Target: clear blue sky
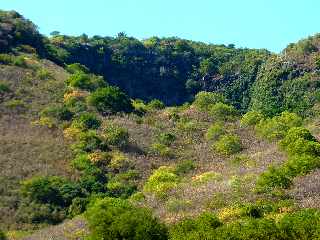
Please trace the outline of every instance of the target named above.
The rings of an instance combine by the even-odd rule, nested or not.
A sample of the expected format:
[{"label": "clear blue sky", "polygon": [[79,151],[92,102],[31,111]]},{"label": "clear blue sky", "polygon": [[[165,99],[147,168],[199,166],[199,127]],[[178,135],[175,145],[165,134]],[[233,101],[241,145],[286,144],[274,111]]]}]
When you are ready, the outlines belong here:
[{"label": "clear blue sky", "polygon": [[89,35],[114,36],[119,32],[124,31],[129,35],[141,39],[153,36],[166,37],[173,36],[212,43],[223,44],[235,43],[237,47],[266,48],[272,51],[278,52],[291,43],[320,31],[320,0],[88,0],[0,0],[0,9],[17,11],[36,23],[43,34],[48,34],[54,30],[57,30],[64,34],[73,35],[78,35],[85,33]]}]

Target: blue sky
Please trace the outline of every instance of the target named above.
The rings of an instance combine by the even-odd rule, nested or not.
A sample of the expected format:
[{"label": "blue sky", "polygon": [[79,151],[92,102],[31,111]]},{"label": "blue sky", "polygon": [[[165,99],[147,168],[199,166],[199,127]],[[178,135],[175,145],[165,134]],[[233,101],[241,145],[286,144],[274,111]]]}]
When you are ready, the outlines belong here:
[{"label": "blue sky", "polygon": [[78,35],[85,33],[89,35],[114,36],[119,32],[125,32],[129,35],[142,39],[153,36],[166,37],[173,36],[211,43],[224,44],[234,43],[237,47],[265,48],[278,53],[290,43],[314,34],[320,31],[320,0],[152,0],[31,0],[0,0],[0,9],[9,10],[16,10],[37,24],[41,32],[48,35],[52,31],[57,30],[64,34],[73,35]]}]

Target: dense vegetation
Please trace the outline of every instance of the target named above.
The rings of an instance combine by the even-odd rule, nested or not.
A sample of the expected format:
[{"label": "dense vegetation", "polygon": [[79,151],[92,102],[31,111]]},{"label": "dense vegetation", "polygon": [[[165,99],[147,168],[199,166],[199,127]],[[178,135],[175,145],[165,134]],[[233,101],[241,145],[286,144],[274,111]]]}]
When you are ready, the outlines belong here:
[{"label": "dense vegetation", "polygon": [[[281,239],[318,239],[320,235],[320,215],[318,202],[304,193],[299,195],[294,191],[305,178],[317,176],[320,165],[320,145],[317,136],[320,94],[320,35],[289,45],[279,56],[264,50],[238,49],[234,46],[208,44],[175,38],[151,38],[140,41],[121,32],[115,37],[66,36],[55,32],[48,38],[40,34],[34,24],[15,12],[0,11],[0,128],[3,133],[1,152],[0,221],[0,226],[5,232],[0,231],[0,239],[13,238],[16,230],[35,230],[81,216],[82,221],[87,223],[88,231],[73,232],[71,238],[108,239],[195,239]],[[314,187],[309,194],[320,194]],[[15,164],[14,171],[7,170]]]}]

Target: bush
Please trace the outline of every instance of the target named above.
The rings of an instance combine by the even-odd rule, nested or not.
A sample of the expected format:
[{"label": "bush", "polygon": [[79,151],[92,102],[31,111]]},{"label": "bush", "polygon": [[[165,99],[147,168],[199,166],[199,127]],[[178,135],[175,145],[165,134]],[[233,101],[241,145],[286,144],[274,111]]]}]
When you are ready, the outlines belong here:
[{"label": "bush", "polygon": [[157,138],[157,142],[166,146],[171,146],[176,139],[176,136],[174,134],[170,133],[161,133]]},{"label": "bush", "polygon": [[279,142],[280,146],[284,149],[291,155],[299,154],[299,155],[303,154],[307,154],[311,155],[316,156],[320,153],[320,145],[317,141],[315,137],[312,135],[308,129],[301,127],[294,127],[289,130],[284,139],[283,139]]},{"label": "bush", "polygon": [[216,124],[212,124],[207,131],[206,135],[205,136],[207,141],[213,140],[217,140],[219,137],[225,133],[225,131],[224,127],[222,123],[214,123]]},{"label": "bush", "polygon": [[109,123],[104,130],[104,137],[107,143],[114,146],[121,147],[127,146],[129,142],[129,135],[128,130],[122,127],[120,127],[112,123]]},{"label": "bush", "polygon": [[133,168],[134,164],[131,160],[126,157],[123,153],[117,151],[113,151],[111,155],[111,160],[108,166],[111,170],[115,173],[125,172]]},{"label": "bush", "polygon": [[89,69],[85,66],[79,63],[73,63],[75,64],[70,64],[66,66],[66,70],[70,73],[72,74],[81,73],[89,73]]},{"label": "bush", "polygon": [[28,199],[37,203],[46,204],[50,204],[63,207],[69,206],[71,203],[73,198],[77,196],[81,196],[81,189],[75,184],[67,180],[60,177],[54,176],[48,177],[36,177],[23,181],[21,187],[21,192],[22,196]]},{"label": "bush", "polygon": [[194,219],[185,219],[178,223],[172,226],[170,230],[170,239],[175,240],[208,239],[214,239],[214,230],[222,225],[222,224],[216,216],[210,213],[203,213],[198,217]]},{"label": "bush", "polygon": [[116,197],[127,198],[137,191],[137,186],[134,181],[135,180],[137,179],[138,175],[137,171],[131,170],[128,171],[124,173],[117,174],[109,180],[109,181],[107,185],[108,192],[112,195],[110,196]]},{"label": "bush", "polygon": [[216,104],[217,103],[222,103],[226,102],[226,101],[225,97],[221,94],[212,92],[207,92],[201,91],[203,92],[199,92],[195,97],[195,102],[194,100],[193,104],[198,110],[204,111],[208,111],[212,105]]},{"label": "bush", "polygon": [[104,151],[108,149],[107,144],[104,142],[103,142],[101,138],[95,131],[91,130],[89,131],[80,133],[79,136],[79,138],[76,143],[72,145],[72,149],[77,152],[93,152],[96,150],[100,150]]},{"label": "bush", "polygon": [[178,212],[185,211],[191,208],[192,203],[191,202],[191,201],[177,199],[175,198],[171,199],[169,199],[166,203],[166,209],[170,212]]},{"label": "bush", "polygon": [[52,74],[47,70],[44,68],[40,68],[42,69],[38,69],[36,73],[37,78],[39,78],[41,80],[48,80],[54,78]]},{"label": "bush", "polygon": [[0,240],[6,240],[7,239],[4,233],[4,231],[3,233],[0,229]]},{"label": "bush", "polygon": [[147,109],[150,110],[160,110],[165,108],[165,104],[159,100],[157,99],[155,99],[151,101],[147,104]]},{"label": "bush", "polygon": [[263,114],[257,111],[250,111],[243,115],[240,122],[241,126],[244,127],[253,126],[259,123],[264,118]]},{"label": "bush", "polygon": [[40,114],[41,117],[47,117],[51,118],[52,117],[62,121],[64,120],[67,121],[71,120],[73,116],[73,114],[67,107],[63,106],[49,106],[42,110]]},{"label": "bush", "polygon": [[67,79],[67,82],[68,86],[85,90],[91,91],[101,87],[105,87],[106,84],[103,78],[93,75],[77,72],[69,77],[69,79]]},{"label": "bush", "polygon": [[100,112],[104,114],[110,114],[118,112],[131,112],[133,109],[131,102],[129,98],[125,93],[121,92],[119,88],[110,86],[109,87],[103,88],[98,89],[94,92],[88,97],[88,103],[93,106]]},{"label": "bush", "polygon": [[0,96],[5,94],[6,93],[10,92],[10,87],[8,86],[9,85],[3,82],[0,82]]},{"label": "bush", "polygon": [[148,108],[144,101],[140,99],[136,99],[132,101],[132,105],[136,114],[138,114],[140,116],[144,115],[148,110]]},{"label": "bush", "polygon": [[134,207],[126,201],[119,199],[106,198],[104,199],[98,200],[87,210],[86,217],[88,221],[92,239],[104,239],[108,240],[119,239],[129,239],[138,240],[142,239],[147,240],[167,240],[167,231],[165,225],[161,224],[158,219],[154,218],[148,210]]},{"label": "bush", "polygon": [[159,143],[153,143],[151,146],[151,152],[158,155],[162,157],[167,157],[169,158],[174,156],[174,155],[171,149],[167,146],[163,144]]},{"label": "bush", "polygon": [[144,186],[144,191],[152,193],[156,195],[157,197],[162,198],[166,198],[167,196],[167,192],[171,190],[176,187],[179,181],[179,177],[176,174],[173,168],[164,166],[162,166],[153,172],[153,173],[148,179]]},{"label": "bush", "polygon": [[282,112],[281,115],[270,118],[260,121],[260,123],[256,126],[256,130],[258,133],[260,135],[271,141],[272,140],[278,140],[284,137],[289,129],[293,127],[298,127],[302,125],[302,118],[297,115],[293,113],[286,112]]},{"label": "bush", "polygon": [[186,160],[182,161],[175,166],[175,173],[178,175],[182,175],[186,174],[195,169],[195,164],[193,160]]},{"label": "bush", "polygon": [[215,118],[215,119],[227,121],[228,120],[233,120],[237,114],[237,113],[236,109],[232,106],[222,103],[216,103],[209,108],[209,114]]},{"label": "bush", "polygon": [[17,211],[17,220],[20,222],[34,224],[41,224],[45,223],[50,224],[55,224],[59,223],[65,219],[66,217],[66,213],[65,209],[61,208],[61,207],[49,204],[43,204],[26,200],[28,201],[23,201],[21,202]]},{"label": "bush", "polygon": [[241,142],[239,137],[235,135],[223,135],[213,146],[213,147],[217,152],[226,156],[240,152],[242,149],[242,147]]},{"label": "bush", "polygon": [[287,188],[292,184],[292,180],[286,169],[282,168],[269,167],[269,169],[260,175],[257,181],[256,186],[256,191],[259,193],[267,193],[272,191],[273,189],[278,188],[282,188],[286,189]]},{"label": "bush", "polygon": [[87,198],[83,198],[77,197],[73,199],[71,204],[68,209],[68,217],[71,218],[72,218],[85,212],[87,204],[89,203],[89,200]]},{"label": "bush", "polygon": [[82,130],[97,129],[101,126],[101,122],[95,114],[91,113],[82,113],[78,118],[73,121],[72,126],[78,128]]}]

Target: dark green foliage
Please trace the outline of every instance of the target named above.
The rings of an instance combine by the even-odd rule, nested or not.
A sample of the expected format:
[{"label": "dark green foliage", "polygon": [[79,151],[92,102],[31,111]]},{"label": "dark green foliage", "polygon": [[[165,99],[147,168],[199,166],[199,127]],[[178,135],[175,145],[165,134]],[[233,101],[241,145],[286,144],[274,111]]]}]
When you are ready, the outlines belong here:
[{"label": "dark green foliage", "polygon": [[93,129],[97,129],[99,128],[101,124],[101,120],[99,119],[98,118],[95,114],[91,113],[82,113],[78,118],[73,121],[72,126],[84,130]]},{"label": "dark green foliage", "polygon": [[6,240],[7,239],[5,234],[3,234],[5,233],[0,230],[0,240]]},{"label": "dark green foliage", "polygon": [[133,109],[131,102],[127,95],[125,93],[121,92],[119,88],[111,86],[107,86],[109,87],[98,89],[94,92],[88,97],[88,103],[93,106],[100,112],[103,114],[110,114],[118,112],[131,112]]},{"label": "dark green foliage", "polygon": [[176,165],[175,169],[175,173],[178,175],[182,175],[186,174],[195,169],[196,165],[193,160],[185,160],[183,161],[182,161]]},{"label": "dark green foliage", "polygon": [[73,199],[71,204],[68,209],[68,217],[72,218],[85,212],[87,204],[89,203],[89,200],[86,198],[77,197]]},{"label": "dark green foliage", "polygon": [[0,82],[0,96],[4,95],[6,93],[10,92],[10,88],[6,83],[2,82]]},{"label": "dark green foliage", "polygon": [[128,172],[122,173],[117,174],[110,179],[107,185],[108,191],[113,197],[127,198],[137,191],[137,186],[135,182],[135,181],[139,176],[138,172],[134,170],[129,170]]},{"label": "dark green foliage", "polygon": [[116,239],[149,240],[167,240],[167,232],[166,227],[157,220],[148,210],[134,207],[125,200],[106,198],[104,199],[98,200],[90,206],[86,214],[86,217],[89,223],[89,227],[91,232],[91,239],[102,239],[111,240]]},{"label": "dark green foliage", "polygon": [[53,176],[51,177],[35,177],[30,179],[23,182],[21,188],[21,193],[23,197],[27,198],[32,201],[43,204],[50,204],[63,207],[70,205],[74,197],[81,195],[81,189],[75,184],[67,180],[60,177]]},{"label": "dark green foliage", "polygon": [[41,111],[40,115],[43,117],[52,117],[62,121],[68,121],[72,119],[73,115],[73,113],[65,106],[49,106],[47,107]]}]

